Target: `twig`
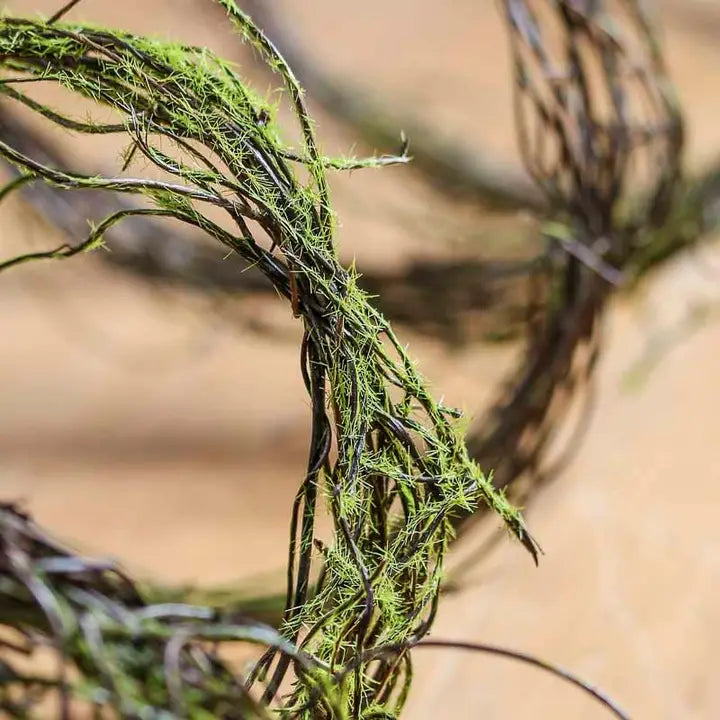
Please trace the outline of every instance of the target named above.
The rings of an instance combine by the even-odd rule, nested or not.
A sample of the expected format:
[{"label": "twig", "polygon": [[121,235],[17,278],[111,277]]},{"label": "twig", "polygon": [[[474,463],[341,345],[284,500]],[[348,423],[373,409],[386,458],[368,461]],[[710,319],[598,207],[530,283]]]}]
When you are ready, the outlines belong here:
[{"label": "twig", "polygon": [[335,117],[343,121],[370,146],[389,148],[397,144],[400,128],[409,141],[409,150],[413,160],[411,167],[421,171],[425,179],[439,192],[453,196],[464,196],[490,208],[542,210],[545,206],[543,198],[520,168],[509,166],[507,162],[462,145],[461,140],[442,137],[433,129],[414,118],[398,115],[385,104],[369,96],[367,92],[355,86],[346,78],[337,78],[325,69],[309,61],[307,54],[287,23],[282,23],[274,6],[275,0],[251,0],[246,4],[257,23],[274,39],[292,66],[311,97]]}]

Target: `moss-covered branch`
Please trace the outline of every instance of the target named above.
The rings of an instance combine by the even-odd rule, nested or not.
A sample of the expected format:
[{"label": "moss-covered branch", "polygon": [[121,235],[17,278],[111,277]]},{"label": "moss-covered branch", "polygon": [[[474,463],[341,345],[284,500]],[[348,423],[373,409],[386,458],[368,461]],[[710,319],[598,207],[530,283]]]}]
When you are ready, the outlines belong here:
[{"label": "moss-covered branch", "polygon": [[[125,166],[118,174],[92,176],[53,166],[0,140],[0,153],[33,182],[47,183],[69,193],[113,191],[140,198],[142,205],[111,214],[81,241],[52,255],[67,255],[96,246],[110,226],[150,212],[169,216],[204,233],[258,268],[286,300],[304,327],[300,366],[313,409],[307,470],[298,490],[291,521],[286,609],[280,630],[284,645],[275,642],[252,675],[250,685],[263,681],[262,704],[278,703],[306,717],[328,717],[339,712],[366,717],[379,703],[395,713],[390,696],[408,680],[408,661],[360,662],[346,679],[341,697],[329,698],[318,690],[314,674],[302,671],[302,659],[332,673],[372,648],[418,641],[428,630],[434,616],[445,550],[452,533],[452,517],[486,502],[534,555],[536,550],[518,515],[469,458],[451,410],[437,403],[384,318],[370,304],[351,271],[339,265],[333,241],[334,222],[325,174],[325,167],[339,165],[322,158],[300,89],[288,65],[252,21],[229,0],[220,0],[234,25],[280,75],[305,146],[299,152],[287,147],[273,119],[275,111],[245,84],[232,66],[203,48],[187,47],[84,25],[50,23],[6,17],[0,20],[0,54],[6,75],[0,93],[35,110],[51,122],[85,133],[126,133],[129,143]],[[25,96],[16,80],[57,83],[71,93],[113,110],[119,119],[111,124],[75,119]],[[43,602],[50,597],[40,579],[26,578],[25,585],[49,622],[47,637],[83,673],[82,656],[69,640],[77,636],[63,625],[65,612]],[[126,678],[137,659],[118,650],[112,662],[120,667],[101,674],[97,663],[89,668],[87,681],[108,691],[103,701],[123,713],[129,693],[124,683],[111,682],[117,670]],[[153,684],[152,706],[172,710],[194,693],[192,683],[166,673]],[[187,641],[140,623],[133,637],[138,650],[161,638],[175,668]],[[317,549],[314,518],[324,504],[335,524],[332,542]],[[102,624],[83,636],[102,644],[127,635],[126,630]],[[135,157],[143,157],[161,171],[161,179],[131,175]],[[228,639],[212,623],[191,636],[201,641]],[[295,680],[291,693],[280,701],[278,695],[291,669]],[[193,670],[210,682],[211,663],[201,660]],[[61,679],[68,692],[80,693],[84,684]],[[11,581],[24,580],[12,565]],[[302,181],[295,167],[301,166],[308,178]],[[198,709],[217,712],[201,700]],[[6,192],[18,191],[17,181]]]}]

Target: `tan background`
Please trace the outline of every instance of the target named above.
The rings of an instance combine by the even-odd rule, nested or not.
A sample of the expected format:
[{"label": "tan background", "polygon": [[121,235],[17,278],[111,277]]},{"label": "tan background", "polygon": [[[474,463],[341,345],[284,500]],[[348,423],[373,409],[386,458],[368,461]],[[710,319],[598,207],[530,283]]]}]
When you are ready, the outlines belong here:
[{"label": "tan background", "polygon": [[[21,268],[2,277],[0,328],[0,490],[3,499],[24,499],[40,521],[91,552],[119,556],[133,571],[173,581],[226,582],[272,568],[280,578],[285,556],[290,502],[303,468],[308,409],[298,374],[297,331],[283,308],[265,309],[283,329],[284,340],[264,338],[238,329],[207,300],[148,287],[84,258],[54,267]],[[718,430],[720,330],[713,317],[719,298],[720,259],[711,247],[672,263],[647,282],[637,296],[615,304],[608,320],[607,347],[600,369],[600,397],[588,439],[570,468],[534,503],[528,518],[545,551],[539,570],[508,540],[473,573],[474,585],[443,603],[434,637],[494,642],[540,655],[594,681],[637,718],[720,718],[720,602],[720,456]],[[495,3],[472,0],[367,0],[362,3],[284,0],[286,18],[306,40],[313,57],[424,122],[437,124],[448,136],[515,161],[505,39]],[[450,214],[447,204],[400,168],[378,174],[357,173],[336,183],[342,253],[363,267],[400,265],[406,258],[463,252],[487,240],[491,224],[466,207],[462,223],[441,224],[440,243],[424,221]],[[428,651],[422,655],[407,718],[600,718],[606,715],[570,687],[504,660]],[[698,168],[720,154],[720,6],[698,0],[666,0],[660,3],[669,57],[690,121],[690,166]],[[86,0],[75,16],[208,45],[244,63],[248,60],[217,14],[197,0]],[[472,347],[456,352],[402,331],[440,395],[476,414],[513,359],[513,348]],[[53,231],[14,200],[2,208],[2,247],[54,245]],[[350,146],[352,138],[320,113],[319,130],[330,150]],[[96,144],[79,159],[94,163],[115,160],[119,148]],[[38,0],[6,2],[14,12],[48,11],[58,5]],[[252,70],[262,88],[268,82]]]}]

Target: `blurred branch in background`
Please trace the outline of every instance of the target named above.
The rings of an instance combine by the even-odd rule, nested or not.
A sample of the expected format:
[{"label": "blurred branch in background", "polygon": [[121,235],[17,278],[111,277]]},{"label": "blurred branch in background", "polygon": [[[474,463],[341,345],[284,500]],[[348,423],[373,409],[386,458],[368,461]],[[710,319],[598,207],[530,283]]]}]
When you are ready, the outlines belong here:
[{"label": "blurred branch in background", "polygon": [[451,139],[438,134],[437,129],[420,120],[402,114],[402,110],[368,96],[367,92],[347,78],[335,77],[323,67],[310,60],[300,40],[293,34],[291,23],[280,21],[276,0],[247,0],[244,4],[257,22],[282,51],[311,98],[330,114],[350,127],[354,135],[370,147],[396,147],[401,131],[409,138],[413,161],[412,165],[435,190],[446,195],[470,199],[489,209],[506,210],[541,210],[545,208],[544,199],[522,169],[488,151],[481,154],[472,148],[463,146],[461,137]]},{"label": "blurred branch in background", "polygon": [[[53,708],[55,717],[68,719],[88,712],[100,717],[102,705],[115,707],[123,718],[161,718],[162,692],[168,692],[167,708],[176,717],[204,717],[236,719],[270,718],[267,708],[250,694],[237,667],[267,647],[292,657],[301,676],[315,665],[310,657],[292,647],[275,629],[235,613],[219,612],[208,607],[171,601],[148,602],[140,588],[113,562],[81,557],[56,542],[15,506],[0,503],[0,577],[3,601],[0,667],[0,711],[14,718],[48,717]],[[241,648],[240,663],[227,658],[228,647]],[[39,706],[45,714],[35,714]]]},{"label": "blurred branch in background", "polygon": [[[521,490],[524,502],[548,476],[543,459],[575,389],[591,383],[601,346],[602,315],[615,287],[600,267],[610,268],[619,279],[636,268],[636,254],[663,240],[667,222],[679,211],[683,221],[671,243],[678,243],[690,227],[688,240],[699,237],[701,218],[687,224],[686,209],[675,209],[682,198],[681,161],[684,134],[683,122],[653,29],[639,2],[628,0],[620,3],[588,0],[552,4],[535,0],[505,0],[503,4],[513,54],[516,122],[523,161],[551,209],[554,222],[546,227],[547,240],[556,243],[556,260],[548,265],[550,291],[546,305],[530,322],[526,355],[488,415],[473,427],[468,438],[470,453],[485,467],[493,467],[496,487],[513,491],[525,474],[532,480]],[[466,527],[475,515],[462,522]]]},{"label": "blurred branch in background", "polygon": [[[491,339],[503,339],[521,334],[525,300],[518,278],[526,277],[533,261],[513,261],[470,259],[462,260],[412,260],[405,269],[387,272],[366,270],[359,279],[359,284],[375,298],[375,303],[389,319],[449,343],[463,343],[469,335]],[[105,234],[107,252],[95,255],[105,263],[153,282],[166,283],[196,291],[226,294],[235,298],[256,294],[267,295],[274,290],[256,268],[226,261],[225,254],[198,235],[183,233],[144,217],[130,217],[126,222],[112,227]],[[97,222],[115,212],[131,209],[133,205],[120,195],[103,195],[81,190],[69,195],[57,187],[33,182],[23,187],[19,192],[48,222],[73,239],[86,234],[89,220]],[[52,167],[71,166],[48,139],[0,103],[0,138]],[[9,172],[17,176],[18,170],[12,165],[1,160]]]}]

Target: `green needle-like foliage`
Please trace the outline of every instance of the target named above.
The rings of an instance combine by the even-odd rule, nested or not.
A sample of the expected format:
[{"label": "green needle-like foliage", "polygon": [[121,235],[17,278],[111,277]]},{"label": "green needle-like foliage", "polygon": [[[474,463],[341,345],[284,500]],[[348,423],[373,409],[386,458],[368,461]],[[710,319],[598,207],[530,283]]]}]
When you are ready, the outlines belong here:
[{"label": "green needle-like foliage", "polygon": [[[301,370],[313,410],[307,469],[292,509],[286,607],[279,636],[252,626],[231,626],[186,610],[146,608],[139,597],[130,598],[131,610],[85,566],[60,568],[64,586],[47,568],[50,549],[19,543],[27,529],[12,512],[4,524],[0,549],[0,609],[17,603],[17,613],[0,611],[0,624],[41,634],[74,670],[56,681],[67,696],[78,695],[130,717],[247,717],[231,701],[247,689],[203,643],[236,639],[262,643],[270,649],[248,679],[247,693],[262,685],[259,707],[282,707],[286,717],[394,717],[401,708],[411,671],[407,652],[383,653],[382,647],[407,648],[428,633],[435,612],[444,554],[452,532],[452,518],[483,503],[493,509],[534,555],[536,550],[517,513],[469,457],[457,425],[457,412],[438,404],[391,329],[357,286],[355,272],[340,265],[333,242],[333,220],[325,169],[387,164],[388,158],[343,162],[322,158],[298,82],[275,48],[232,0],[219,0],[240,32],[281,77],[303,139],[301,152],[287,147],[273,119],[275,111],[246,85],[233,66],[203,48],[188,47],[95,27],[6,17],[0,20],[1,93],[61,126],[84,134],[126,134],[130,142],[124,170],[114,177],[88,176],[48,166],[0,140],[0,153],[23,173],[21,178],[5,188],[5,195],[30,182],[44,182],[65,190],[111,191],[141,196],[146,204],[110,215],[77,244],[8,259],[0,269],[41,257],[65,257],[100,246],[105,230],[137,214],[171,217],[201,230],[262,271],[303,324]],[[20,89],[32,82],[53,83],[118,113],[114,124],[75,119],[35,100]],[[315,518],[323,505],[331,513],[335,535],[327,546],[315,541]],[[0,672],[0,699],[8,708],[17,687],[28,686],[20,673]],[[125,170],[142,155],[163,173],[164,179],[129,176]],[[189,630],[183,612],[193,616]]]}]

